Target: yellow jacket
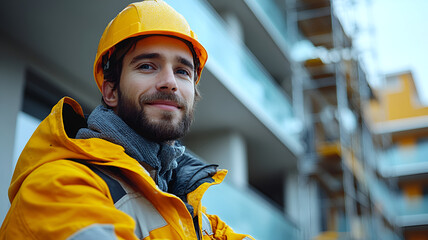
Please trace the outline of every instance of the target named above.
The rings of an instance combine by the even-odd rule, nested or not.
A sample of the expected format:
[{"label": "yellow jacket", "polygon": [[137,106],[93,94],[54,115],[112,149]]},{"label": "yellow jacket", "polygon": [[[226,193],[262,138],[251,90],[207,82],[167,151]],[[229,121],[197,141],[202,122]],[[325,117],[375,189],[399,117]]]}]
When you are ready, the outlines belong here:
[{"label": "yellow jacket", "polygon": [[[9,190],[10,209],[0,229],[0,239],[38,239],[42,240],[55,239],[147,239],[197,239],[194,226],[193,218],[180,198],[172,194],[161,191],[147,172],[137,161],[126,154],[121,146],[98,138],[86,139],[73,139],[79,127],[77,123],[84,123],[82,110],[78,103],[69,98],[63,98],[53,108],[51,113],[39,126],[25,147],[18,161]],[[253,239],[249,236],[235,233],[216,216],[205,214],[201,205],[202,196],[209,186],[220,183],[226,175],[226,170],[219,170],[211,177],[212,181],[203,183],[187,194],[187,202],[193,207],[202,239],[233,239]],[[114,203],[108,186],[104,180],[87,166],[87,164],[105,169],[112,169],[116,174],[110,175],[117,180],[126,192],[126,199],[121,199]],[[69,159],[77,159],[85,161],[86,165]],[[122,179],[116,178],[118,172]],[[113,172],[107,171],[108,175]]]}]

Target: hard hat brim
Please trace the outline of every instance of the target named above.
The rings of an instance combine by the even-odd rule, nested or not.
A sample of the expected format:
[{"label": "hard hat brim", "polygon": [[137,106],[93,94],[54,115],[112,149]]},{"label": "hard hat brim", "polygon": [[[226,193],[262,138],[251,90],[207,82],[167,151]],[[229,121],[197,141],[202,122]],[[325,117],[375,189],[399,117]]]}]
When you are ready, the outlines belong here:
[{"label": "hard hat brim", "polygon": [[[206,63],[208,56],[206,49],[196,39],[182,33],[169,30],[154,30],[142,32],[127,36],[126,38],[120,40],[119,42],[132,37],[142,36],[159,35],[170,36],[185,40],[191,43],[194,51],[199,60],[200,64],[199,68],[197,70],[198,77],[195,83],[195,86],[199,81],[201,76],[202,70]],[[102,56],[112,49],[117,44],[113,44],[115,45],[105,47],[105,50],[97,54],[95,63],[94,64],[94,76],[98,87],[101,92],[102,90],[102,85],[104,81],[104,76],[102,66],[101,67]]]}]

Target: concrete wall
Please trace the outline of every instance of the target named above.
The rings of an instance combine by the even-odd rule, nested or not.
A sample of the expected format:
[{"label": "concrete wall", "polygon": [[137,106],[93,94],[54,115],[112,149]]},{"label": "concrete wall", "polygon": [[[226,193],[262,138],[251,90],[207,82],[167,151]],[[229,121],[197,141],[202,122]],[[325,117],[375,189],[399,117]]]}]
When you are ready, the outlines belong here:
[{"label": "concrete wall", "polygon": [[25,62],[10,48],[4,43],[0,41],[0,81],[1,85],[0,90],[0,109],[2,113],[0,115],[0,152],[1,156],[0,181],[0,220],[2,221],[4,218],[10,205],[9,202],[7,193],[13,170],[13,160],[15,136],[17,116],[21,108],[25,79]]},{"label": "concrete wall", "polygon": [[212,132],[204,134],[200,134],[194,139],[190,139],[186,140],[186,145],[194,152],[205,160],[210,163],[218,164],[220,168],[229,170],[226,180],[227,181],[238,187],[247,187],[248,183],[248,172],[247,151],[244,138],[238,133],[233,131],[220,131],[218,132]]},{"label": "concrete wall", "polygon": [[299,174],[290,172],[286,174],[284,188],[285,198],[285,207],[286,213],[291,219],[294,222],[301,228],[301,233],[305,236],[300,236],[304,239],[311,239],[320,232],[320,224],[321,226],[320,218],[317,186],[315,182],[310,180],[310,179],[299,176]]}]

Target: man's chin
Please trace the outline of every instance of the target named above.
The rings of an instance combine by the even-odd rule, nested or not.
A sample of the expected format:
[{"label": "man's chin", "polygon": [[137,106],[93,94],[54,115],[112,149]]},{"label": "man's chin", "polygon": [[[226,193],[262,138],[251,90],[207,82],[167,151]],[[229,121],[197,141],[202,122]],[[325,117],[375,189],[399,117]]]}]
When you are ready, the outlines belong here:
[{"label": "man's chin", "polygon": [[152,129],[157,129],[160,131],[164,130],[165,129],[171,131],[177,129],[181,127],[178,123],[174,121],[174,122],[167,120],[161,119],[157,119],[159,120],[152,120],[147,123]]},{"label": "man's chin", "polygon": [[140,135],[152,141],[157,142],[164,142],[173,141],[182,138],[185,134],[185,133],[181,127],[180,125],[180,127],[163,122],[161,123],[150,123],[143,128],[142,129],[138,129]]},{"label": "man's chin", "polygon": [[145,111],[145,116],[149,123],[154,124],[159,124],[166,125],[164,124],[173,125],[178,125],[183,119],[183,114],[180,112],[163,111],[159,111],[154,113],[149,111]]}]

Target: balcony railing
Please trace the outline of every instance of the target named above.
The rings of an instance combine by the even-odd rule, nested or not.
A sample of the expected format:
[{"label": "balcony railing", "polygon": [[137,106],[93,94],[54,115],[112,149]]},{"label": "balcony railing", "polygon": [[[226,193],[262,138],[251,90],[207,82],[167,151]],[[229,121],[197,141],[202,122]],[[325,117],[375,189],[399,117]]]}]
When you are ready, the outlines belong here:
[{"label": "balcony railing", "polygon": [[418,197],[414,197],[410,198],[403,195],[400,202],[399,207],[401,216],[410,215],[421,215],[428,216],[428,195]]},{"label": "balcony railing", "polygon": [[299,121],[297,121],[293,113],[292,107],[285,92],[275,82],[262,66],[241,41],[234,40],[226,30],[226,25],[205,0],[170,0],[169,3],[182,14],[185,16],[194,31],[198,34],[199,40],[207,50],[209,54],[207,65],[208,70],[215,76],[257,117],[295,153],[299,153],[302,149],[301,145],[296,134],[299,129]]},{"label": "balcony railing", "polygon": [[399,214],[396,219],[397,219],[397,224],[402,227],[408,227],[426,225],[428,224],[428,195],[421,196],[415,197],[410,197],[403,195],[401,195],[397,203]]},{"label": "balcony railing", "polygon": [[[287,31],[287,19],[283,10],[282,12],[279,5],[273,0],[244,0],[250,7],[258,12],[258,17],[264,19],[261,21],[265,20],[264,25],[268,28],[272,28],[272,30],[276,32],[270,34],[278,35],[277,32],[281,38],[281,42],[289,44],[289,39]],[[285,47],[284,45],[280,47]]]},{"label": "balcony railing", "polygon": [[384,183],[380,181],[374,176],[366,173],[369,189],[372,199],[375,203],[375,205],[382,214],[387,219],[392,223],[404,226],[428,224],[428,195],[416,197],[406,197],[405,195],[401,195],[395,192]]},{"label": "balcony railing", "polygon": [[250,190],[245,190],[239,189],[225,183],[211,187],[204,196],[203,201],[203,205],[207,207],[207,214],[216,214],[233,228],[235,232],[250,234],[256,239],[260,240],[267,239],[300,239],[298,229],[290,220],[286,218],[282,212],[271,205],[258,195]]},{"label": "balcony railing", "polygon": [[373,218],[372,216],[370,223],[372,224],[371,233],[368,235],[374,237],[370,239],[378,239],[397,240],[402,240],[402,238],[395,232],[391,229],[392,228],[387,226],[383,220],[379,218]]},{"label": "balcony railing", "polygon": [[397,200],[398,196],[383,182],[377,179],[376,176],[370,173],[366,172],[365,175],[368,185],[370,194],[372,198],[375,203],[375,205],[390,222],[394,222],[395,217],[398,216],[399,212],[397,204]]},{"label": "balcony railing", "polygon": [[379,169],[382,174],[387,177],[395,176],[399,176],[410,175],[415,174],[428,173],[428,158],[425,156],[428,156],[428,139],[422,139],[418,140],[416,144],[409,146],[394,146],[385,151],[382,156],[381,160],[379,164]]}]

